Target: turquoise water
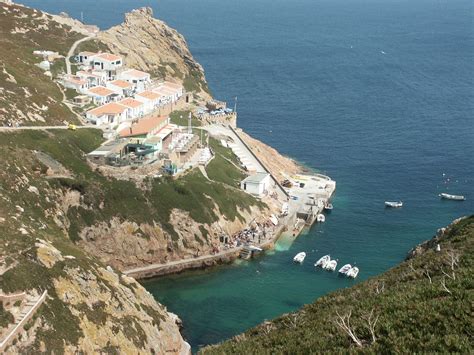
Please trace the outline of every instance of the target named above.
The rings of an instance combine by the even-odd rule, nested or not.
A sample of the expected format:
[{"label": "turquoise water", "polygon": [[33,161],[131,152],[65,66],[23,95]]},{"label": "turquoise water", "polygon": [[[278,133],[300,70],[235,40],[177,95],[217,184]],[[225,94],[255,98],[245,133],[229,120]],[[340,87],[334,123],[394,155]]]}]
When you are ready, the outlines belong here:
[{"label": "turquoise water", "polygon": [[[474,34],[472,1],[456,0],[365,0],[284,0],[237,1],[223,0],[100,1],[105,11],[97,11],[96,1],[31,0],[25,2],[52,12],[66,11],[78,18],[82,10],[87,21],[106,27],[120,22],[124,11],[143,5],[153,6],[156,14],[184,34],[196,59],[204,66],[211,89],[217,98],[231,101],[238,95],[239,126],[251,134],[308,166],[328,174],[338,182],[334,204],[335,208],[324,225],[315,227],[301,237],[287,250],[274,251],[257,260],[145,282],[147,289],[184,320],[184,334],[194,348],[230,337],[262,321],[296,309],[333,290],[351,286],[354,282],[329,273],[315,270],[312,265],[319,256],[329,253],[341,263],[357,263],[361,270],[358,282],[388,269],[401,261],[412,246],[432,236],[437,228],[459,216],[474,212]],[[445,190],[466,195],[468,200],[460,203],[439,200],[437,194]],[[389,199],[402,199],[406,205],[400,210],[386,210],[382,202]],[[302,266],[292,264],[291,259],[300,250],[309,253]]]}]

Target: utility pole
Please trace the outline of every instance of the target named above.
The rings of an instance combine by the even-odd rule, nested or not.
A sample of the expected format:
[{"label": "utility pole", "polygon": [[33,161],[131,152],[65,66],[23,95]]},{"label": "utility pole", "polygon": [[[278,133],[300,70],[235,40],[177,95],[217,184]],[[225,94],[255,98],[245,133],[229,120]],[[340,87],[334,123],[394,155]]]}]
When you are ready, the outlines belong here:
[{"label": "utility pole", "polygon": [[188,125],[188,133],[191,134],[192,132],[192,116],[191,112],[189,112]]}]

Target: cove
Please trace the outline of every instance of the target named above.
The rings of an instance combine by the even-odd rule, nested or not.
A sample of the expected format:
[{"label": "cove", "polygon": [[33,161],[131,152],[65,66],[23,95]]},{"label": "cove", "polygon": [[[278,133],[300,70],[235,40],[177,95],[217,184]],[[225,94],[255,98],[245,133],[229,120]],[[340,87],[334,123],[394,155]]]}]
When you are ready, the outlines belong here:
[{"label": "cove", "polygon": [[[184,323],[184,335],[196,351],[201,345],[217,342],[237,334],[262,321],[296,309],[336,289],[347,287],[384,271],[402,261],[410,248],[433,235],[436,230],[458,217],[474,212],[474,125],[472,121],[474,110],[474,35],[472,25],[473,2],[469,1],[390,0],[382,2],[371,0],[306,0],[284,1],[176,0],[146,1],[104,0],[99,3],[89,1],[28,0],[24,3],[52,12],[65,11],[78,18],[83,11],[85,20],[105,28],[120,22],[124,12],[139,6],[153,6],[156,17],[163,19],[185,36],[196,59],[203,65],[214,97],[232,102],[238,96],[239,126],[250,134],[308,166],[329,175],[338,182],[333,210],[324,225],[316,226],[288,247],[282,247],[251,262],[242,262],[198,272],[191,272],[144,282],[145,287],[171,311],[179,315]],[[318,257],[329,253],[341,263],[356,263],[362,271],[356,281],[339,278],[335,274],[314,270],[313,263]],[[466,202],[441,201],[437,195],[445,191],[466,195]],[[403,199],[404,207],[398,210],[385,210],[383,201]],[[293,265],[292,258],[298,251],[306,251],[308,255],[303,265]],[[97,6],[102,7],[108,11],[97,11]]]}]

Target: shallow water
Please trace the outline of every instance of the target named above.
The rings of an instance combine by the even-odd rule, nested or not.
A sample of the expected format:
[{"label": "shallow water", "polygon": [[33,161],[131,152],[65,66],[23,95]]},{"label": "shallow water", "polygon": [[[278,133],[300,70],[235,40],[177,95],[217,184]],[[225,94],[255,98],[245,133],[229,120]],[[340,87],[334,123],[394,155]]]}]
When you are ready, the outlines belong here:
[{"label": "shallow water", "polygon": [[[239,126],[251,134],[310,167],[328,174],[338,182],[334,203],[335,208],[324,225],[316,226],[290,246],[282,247],[254,261],[163,278],[144,283],[148,290],[184,320],[184,334],[194,348],[230,337],[262,321],[296,309],[333,290],[351,285],[388,269],[403,260],[409,249],[455,218],[474,211],[474,101],[473,96],[474,60],[473,5],[472,1],[422,0],[353,0],[236,1],[222,0],[100,1],[103,11],[97,11],[96,1],[31,0],[24,2],[53,12],[66,11],[77,18],[83,10],[85,20],[106,27],[121,22],[123,12],[135,7],[149,5],[155,9],[155,14],[184,34],[196,59],[204,66],[211,89],[217,98],[233,101],[238,95]],[[316,270],[312,265],[317,258],[329,252],[340,264],[355,263],[362,269],[357,282],[341,278],[335,274]],[[436,195],[443,191],[465,194],[466,202],[441,201]],[[396,210],[384,209],[383,201],[404,200],[404,208]],[[298,251],[306,251],[308,255],[303,265],[293,265],[292,258]]]}]

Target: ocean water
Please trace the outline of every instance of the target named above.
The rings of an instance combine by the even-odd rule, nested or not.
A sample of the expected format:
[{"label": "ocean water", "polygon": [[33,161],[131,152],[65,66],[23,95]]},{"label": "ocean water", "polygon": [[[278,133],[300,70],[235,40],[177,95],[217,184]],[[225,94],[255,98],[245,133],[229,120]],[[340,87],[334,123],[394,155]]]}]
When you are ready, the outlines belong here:
[{"label": "ocean water", "polygon": [[[256,260],[144,282],[144,286],[161,302],[184,320],[184,335],[196,351],[200,345],[221,341],[263,321],[296,309],[335,289],[347,287],[384,271],[402,261],[410,248],[433,235],[437,229],[458,217],[474,212],[474,2],[466,0],[257,0],[162,0],[158,1],[92,0],[29,0],[24,3],[53,12],[65,11],[78,18],[82,10],[86,21],[105,28],[121,22],[124,12],[139,6],[152,6],[156,15],[184,34],[195,57],[204,67],[212,91],[216,97],[231,102],[238,96],[239,127],[311,168],[328,174],[337,181],[337,190],[333,203],[335,208],[323,225],[316,226],[300,237],[288,248],[281,247]],[[334,274],[315,270],[312,265],[317,258],[329,253],[341,263],[356,263],[362,270],[356,282],[341,278]],[[467,195],[466,202],[442,201],[436,196],[443,191]],[[404,200],[403,209],[389,210],[384,208],[384,200]],[[308,255],[303,265],[293,265],[292,258],[298,251],[306,251]]]}]

